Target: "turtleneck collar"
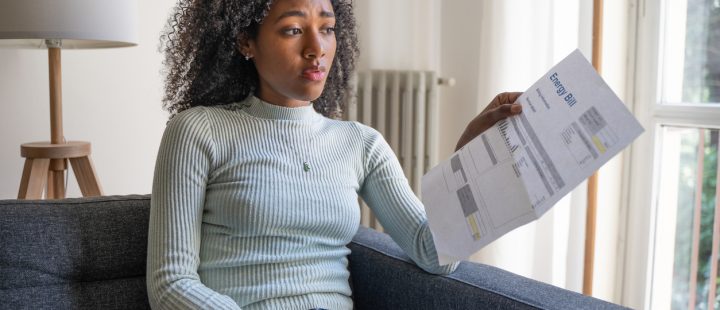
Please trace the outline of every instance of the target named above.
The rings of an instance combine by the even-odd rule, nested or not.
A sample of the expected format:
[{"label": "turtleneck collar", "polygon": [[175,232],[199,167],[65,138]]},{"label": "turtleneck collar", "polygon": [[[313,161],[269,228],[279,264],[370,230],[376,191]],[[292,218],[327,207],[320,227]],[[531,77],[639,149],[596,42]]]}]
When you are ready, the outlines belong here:
[{"label": "turtleneck collar", "polygon": [[313,108],[312,104],[305,106],[292,108],[280,106],[265,102],[253,95],[251,95],[238,104],[243,107],[243,111],[252,116],[260,118],[276,120],[295,120],[306,121],[313,120],[320,116]]}]

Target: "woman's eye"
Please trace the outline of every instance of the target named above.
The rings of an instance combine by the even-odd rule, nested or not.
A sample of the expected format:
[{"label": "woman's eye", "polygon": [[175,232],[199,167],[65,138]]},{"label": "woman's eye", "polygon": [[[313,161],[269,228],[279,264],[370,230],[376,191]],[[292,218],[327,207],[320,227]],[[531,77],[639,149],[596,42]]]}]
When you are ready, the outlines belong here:
[{"label": "woman's eye", "polygon": [[302,32],[300,28],[292,28],[282,31],[287,35],[297,35],[301,33]]},{"label": "woman's eye", "polygon": [[335,32],[335,28],[333,27],[329,27],[325,29],[325,32],[328,34],[334,34]]}]

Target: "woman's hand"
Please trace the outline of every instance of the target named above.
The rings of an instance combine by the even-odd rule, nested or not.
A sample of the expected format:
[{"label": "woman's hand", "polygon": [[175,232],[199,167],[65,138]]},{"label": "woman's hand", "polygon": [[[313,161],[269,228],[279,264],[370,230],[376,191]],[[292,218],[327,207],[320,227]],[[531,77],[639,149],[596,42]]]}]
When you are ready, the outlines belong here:
[{"label": "woman's hand", "polygon": [[522,105],[514,103],[522,93],[520,92],[505,92],[497,95],[484,110],[469,123],[458,141],[455,151],[458,150],[477,136],[494,125],[498,121],[517,114],[521,113],[522,109]]}]

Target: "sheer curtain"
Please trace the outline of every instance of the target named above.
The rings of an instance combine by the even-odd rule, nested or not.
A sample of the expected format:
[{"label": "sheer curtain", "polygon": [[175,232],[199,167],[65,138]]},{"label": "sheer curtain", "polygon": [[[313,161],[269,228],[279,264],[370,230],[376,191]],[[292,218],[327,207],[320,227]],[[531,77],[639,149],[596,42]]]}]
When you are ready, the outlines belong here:
[{"label": "sheer curtain", "polygon": [[[361,49],[360,68],[409,69],[437,70],[441,76],[455,78],[456,86],[440,88],[440,136],[439,159],[449,158],[464,127],[497,93],[505,91],[524,91],[554,64],[578,47],[589,59],[591,55],[592,0],[364,0],[356,3]],[[496,266],[521,275],[577,291],[582,289],[585,217],[586,185],[582,184],[538,221],[517,229],[478,252],[472,260]],[[616,300],[620,286],[615,283],[618,249],[623,247],[617,227],[620,215],[621,164],[616,158],[601,169],[595,264],[594,296],[608,300]],[[621,98],[625,99],[628,12],[635,1],[605,1],[604,78]]]},{"label": "sheer curtain", "polygon": [[[590,58],[589,48],[592,11],[585,8],[581,2],[573,0],[542,0],[538,1],[507,0],[503,1],[481,1],[479,35],[480,41],[477,97],[482,106],[499,92],[510,90],[523,91],[554,64],[579,47],[586,56]],[[548,283],[577,291],[582,290],[582,277],[584,242],[586,186],[583,184],[562,200],[550,211],[537,221],[522,227],[497,240],[473,256],[472,260],[489,264]]]}]

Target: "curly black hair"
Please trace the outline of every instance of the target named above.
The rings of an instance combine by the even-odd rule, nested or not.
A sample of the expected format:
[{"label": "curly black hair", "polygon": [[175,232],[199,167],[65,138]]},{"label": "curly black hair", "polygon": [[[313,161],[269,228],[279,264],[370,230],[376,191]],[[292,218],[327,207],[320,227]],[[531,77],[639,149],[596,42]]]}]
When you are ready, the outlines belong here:
[{"label": "curly black hair", "polygon": [[[179,0],[172,13],[160,40],[160,48],[164,55],[165,93],[163,99],[163,108],[169,112],[171,117],[184,110],[196,106],[207,106],[220,105],[240,101],[256,91],[259,83],[258,74],[253,61],[244,61],[237,47],[238,38],[256,39],[259,27],[269,10],[272,0]],[[331,0],[336,20],[335,31],[337,46],[337,51],[323,91],[319,98],[313,101],[314,109],[325,116],[336,118],[340,116],[346,97],[351,95],[348,87],[358,54],[356,27],[351,0]]]}]

